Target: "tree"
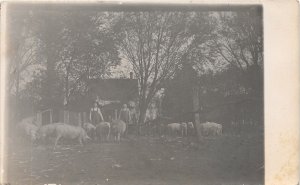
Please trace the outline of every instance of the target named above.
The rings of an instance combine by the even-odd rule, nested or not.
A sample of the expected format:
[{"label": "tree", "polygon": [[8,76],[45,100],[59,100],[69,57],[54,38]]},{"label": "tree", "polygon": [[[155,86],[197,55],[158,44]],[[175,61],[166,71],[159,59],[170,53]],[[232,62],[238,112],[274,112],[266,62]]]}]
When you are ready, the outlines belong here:
[{"label": "tree", "polygon": [[263,67],[263,45],[262,22],[262,12],[260,8],[251,8],[249,11],[241,12],[219,13],[218,17],[220,25],[210,44],[212,49],[215,54],[217,60],[225,60],[231,67],[235,67],[242,75],[243,83],[244,87],[249,91],[251,91],[258,96],[262,96],[263,82],[263,75],[262,71]]},{"label": "tree", "polygon": [[110,75],[110,67],[118,64],[120,60],[118,56],[117,48],[114,43],[115,41],[109,26],[100,27],[106,22],[101,19],[105,19],[105,13],[98,13],[92,12],[90,13],[84,12],[72,12],[64,15],[63,20],[65,26],[61,33],[61,50],[59,53],[59,59],[56,67],[63,80],[65,105],[67,104],[76,91],[85,94],[87,90],[87,83],[90,78],[102,78],[106,75]]},{"label": "tree", "polygon": [[[197,80],[199,88],[198,93],[200,100],[199,110],[202,114],[201,119],[216,120],[230,121],[234,117],[239,117],[239,119],[250,119],[254,120],[260,117],[261,112],[257,111],[263,103],[262,95],[263,91],[263,75],[262,70],[263,64],[262,23],[262,19],[260,10],[255,8],[244,12],[218,12],[210,13],[206,16],[201,16],[201,14],[194,20],[194,24],[188,29],[190,33],[194,35],[189,51],[185,55],[186,61],[192,64],[194,69],[197,69],[198,75]],[[175,83],[176,77],[173,82],[178,89],[170,86],[166,89],[165,103],[169,103],[169,109],[165,105],[165,110],[169,111],[169,115],[178,116],[185,108],[183,103],[178,103],[182,98],[181,94],[185,91],[182,85]],[[177,78],[184,71],[178,70]],[[250,106],[247,104],[252,104],[257,106]],[[238,109],[243,109],[243,113]],[[210,21],[203,21],[205,19]]]},{"label": "tree", "polygon": [[[262,98],[263,86],[263,45],[262,22],[262,13],[261,8],[255,7],[245,11],[235,11],[217,12],[211,13],[208,17],[211,30],[210,34],[204,35],[198,32],[199,28],[204,27],[206,26],[203,22],[199,22],[200,27],[195,30],[195,34],[194,45],[187,56],[187,59],[192,62],[198,71],[199,75],[204,75],[211,71],[213,74],[221,73],[226,74],[231,80],[233,76],[238,76],[238,81],[232,81],[223,79],[228,86],[227,90],[232,91],[228,87],[234,87],[230,84],[235,82],[236,89],[245,88],[247,92],[259,98]],[[232,75],[229,75],[229,72],[223,73],[225,70],[231,71]]]},{"label": "tree", "polygon": [[197,75],[196,71],[192,68],[192,63],[184,62],[182,68],[177,71],[173,79],[172,79],[167,83],[165,93],[162,104],[163,114],[169,117],[172,117],[179,121],[192,121],[194,116],[193,111],[193,89],[197,83],[196,84],[197,79]]},{"label": "tree", "polygon": [[[60,33],[64,26],[60,19],[62,14],[62,12],[52,10],[36,9],[30,6],[21,10],[23,12],[29,12],[30,16],[24,17],[29,20],[25,27],[31,30],[32,36],[38,41],[39,45],[39,52],[36,54],[40,56],[39,64],[46,73],[41,73],[46,76],[42,84],[42,90],[41,95],[42,99],[40,103],[44,108],[48,107],[52,107],[57,102],[55,97],[59,92],[59,79],[55,70],[55,66],[57,59],[59,49]],[[21,8],[18,6],[14,9]]]},{"label": "tree", "polygon": [[14,110],[15,114],[11,116],[17,120],[19,119],[18,108],[20,103],[21,91],[25,89],[25,85],[28,81],[28,73],[33,70],[37,70],[39,67],[38,63],[42,57],[38,54],[40,51],[40,44],[39,40],[35,36],[33,31],[31,28],[31,21],[32,15],[30,11],[21,11],[18,9],[13,9],[9,7],[8,22],[8,28],[9,30],[7,39],[8,43],[8,61],[7,89],[8,94],[10,94],[10,99],[14,99],[13,104],[10,104]]},{"label": "tree", "polygon": [[[24,17],[16,17],[16,21],[24,20],[28,21],[20,27],[30,31],[31,41],[35,41],[31,46],[27,46],[29,51],[38,48],[33,55],[34,57],[39,56],[40,60],[36,63],[43,67],[41,74],[32,76],[32,78],[40,78],[45,79],[41,81],[32,79],[35,83],[39,82],[42,91],[39,91],[41,99],[40,103],[42,107],[47,108],[60,105],[64,98],[66,105],[76,92],[83,93],[87,90],[87,83],[89,78],[102,78],[106,75],[109,75],[109,68],[114,65],[117,65],[120,60],[118,56],[118,52],[115,46],[113,36],[109,26],[103,26],[104,13],[85,11],[78,11],[72,10],[65,12],[57,10],[53,10],[35,9],[30,8],[20,11]],[[16,35],[20,35],[20,29],[13,29],[15,25],[13,25],[11,30],[15,30]],[[19,47],[26,41],[22,41],[15,45]],[[15,62],[19,65],[21,63]]]},{"label": "tree", "polygon": [[262,22],[262,13],[259,8],[252,8],[248,11],[241,12],[219,13],[218,15],[219,23],[220,23],[214,39],[213,39],[215,50],[219,55],[229,63],[237,66],[240,70],[245,70],[252,65],[262,65],[263,55],[263,45]]},{"label": "tree", "polygon": [[172,12],[150,12],[126,12],[119,15],[119,21],[117,21],[114,28],[115,32],[119,34],[119,40],[118,44],[121,55],[123,57],[133,66],[133,70],[139,81],[139,107],[140,111],[139,122],[143,123],[145,118],[145,114],[149,104],[156,93],[164,84],[168,79],[172,78],[176,69],[181,62],[184,55],[189,49],[192,43],[193,35],[188,30],[188,25],[192,22],[191,20],[194,13]]}]

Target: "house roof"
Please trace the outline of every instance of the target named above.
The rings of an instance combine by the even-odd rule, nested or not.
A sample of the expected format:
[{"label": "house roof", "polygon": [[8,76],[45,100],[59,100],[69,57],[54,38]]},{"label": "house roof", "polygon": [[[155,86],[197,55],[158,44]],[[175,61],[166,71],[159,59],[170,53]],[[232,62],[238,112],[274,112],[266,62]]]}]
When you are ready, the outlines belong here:
[{"label": "house roof", "polygon": [[138,95],[138,80],[136,79],[93,79],[88,82],[89,88],[89,93],[95,98],[98,96],[101,100],[114,101],[127,101],[135,99]]},{"label": "house roof", "polygon": [[135,100],[138,96],[138,79],[93,79],[88,82],[89,89],[86,96],[78,95],[75,99],[70,101],[67,109],[74,111],[81,111],[88,110],[95,100],[96,100],[97,96],[101,101],[108,102],[107,105],[104,105],[105,109],[110,109],[120,107],[119,103],[127,102],[131,100]]}]

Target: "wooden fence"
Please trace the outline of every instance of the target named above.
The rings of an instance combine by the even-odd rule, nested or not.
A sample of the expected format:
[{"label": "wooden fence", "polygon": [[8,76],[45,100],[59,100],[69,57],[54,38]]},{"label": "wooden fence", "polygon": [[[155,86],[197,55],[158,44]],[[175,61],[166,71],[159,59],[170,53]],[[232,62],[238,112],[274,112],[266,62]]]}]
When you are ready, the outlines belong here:
[{"label": "wooden fence", "polygon": [[48,109],[37,113],[37,115],[38,123],[41,125],[45,125],[50,124],[56,122],[60,122],[72,125],[80,126],[83,124],[81,123],[87,122],[89,121],[88,116],[86,112],[74,112],[66,110],[57,110],[55,111],[51,109]]}]

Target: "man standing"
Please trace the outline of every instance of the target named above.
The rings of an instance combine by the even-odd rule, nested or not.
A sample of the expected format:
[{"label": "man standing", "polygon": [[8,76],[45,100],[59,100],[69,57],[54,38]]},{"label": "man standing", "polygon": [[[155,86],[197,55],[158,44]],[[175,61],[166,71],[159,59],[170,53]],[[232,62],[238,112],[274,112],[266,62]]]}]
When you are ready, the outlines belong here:
[{"label": "man standing", "polygon": [[129,109],[130,113],[130,116],[131,120],[129,124],[129,127],[132,127],[133,133],[137,134],[137,135],[139,134],[139,130],[137,122],[138,122],[137,113],[135,107],[135,103],[132,101],[131,100],[128,104]]},{"label": "man standing", "polygon": [[90,110],[90,120],[93,125],[96,125],[101,122],[105,120],[104,119],[102,113],[98,104],[97,101],[95,101],[93,106]]}]

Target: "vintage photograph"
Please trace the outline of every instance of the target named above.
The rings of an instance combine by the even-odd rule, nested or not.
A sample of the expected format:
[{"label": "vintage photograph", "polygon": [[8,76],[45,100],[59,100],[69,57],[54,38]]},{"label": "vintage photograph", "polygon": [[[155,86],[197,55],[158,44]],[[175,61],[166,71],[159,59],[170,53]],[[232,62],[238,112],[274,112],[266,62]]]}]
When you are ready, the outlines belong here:
[{"label": "vintage photograph", "polygon": [[12,3],[7,5],[7,39],[7,82],[5,90],[7,94],[7,180],[12,185],[39,185],[50,184],[73,185],[258,185],[264,184],[264,108],[263,5],[205,5],[103,4],[38,4]]}]

